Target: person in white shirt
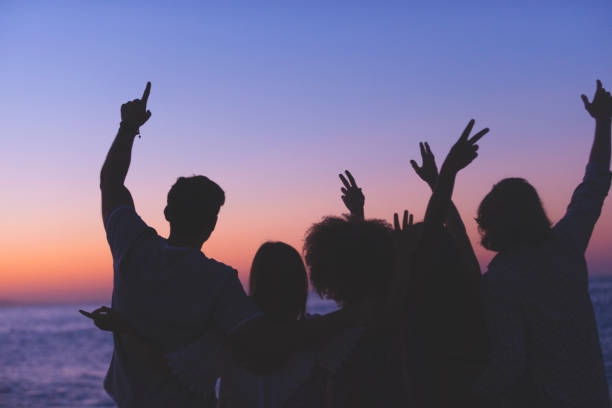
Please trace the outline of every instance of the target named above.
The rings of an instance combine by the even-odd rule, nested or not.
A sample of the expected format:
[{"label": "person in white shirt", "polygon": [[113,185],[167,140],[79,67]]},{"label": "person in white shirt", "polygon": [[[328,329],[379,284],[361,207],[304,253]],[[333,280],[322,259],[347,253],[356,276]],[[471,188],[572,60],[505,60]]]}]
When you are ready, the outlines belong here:
[{"label": "person in white shirt", "polygon": [[597,80],[597,91],[592,102],[582,95],[586,110],[596,120],[595,137],[583,182],[576,188],[564,217],[552,228],[536,191],[526,180],[515,178],[505,179],[496,184],[480,205],[477,218],[484,247],[497,252],[484,277],[484,291],[485,311],[491,346],[490,362],[475,387],[485,407],[610,407],[610,399],[596,323],[588,290],[588,273],[584,254],[610,185],[610,127],[612,112],[612,98]]},{"label": "person in white shirt", "polygon": [[[170,234],[167,239],[160,236],[140,218],[136,211],[131,194],[124,184],[130,163],[132,147],[140,127],[152,116],[147,107],[151,86],[148,82],[143,96],[121,106],[121,125],[101,170],[102,215],[109,245],[112,253],[114,269],[112,307],[140,337],[148,340],[168,357],[170,369],[153,364],[154,359],[140,358],[139,342],[128,333],[114,332],[114,353],[105,381],[105,388],[120,407],[169,407],[214,406],[214,376],[204,377],[190,372],[189,365],[171,352],[198,343],[197,355],[206,371],[214,373],[217,354],[222,344],[228,345],[238,359],[254,366],[267,364],[271,361],[281,361],[294,350],[317,342],[335,332],[354,324],[354,315],[347,312],[338,312],[323,319],[290,322],[280,325],[263,317],[261,311],[245,294],[234,269],[204,255],[200,250],[215,228],[219,211],[225,200],[224,192],[218,185],[204,176],[182,177],[171,188],[164,213],[170,225]],[[104,328],[104,314],[94,313],[97,326]],[[198,378],[197,385],[189,382],[190,375]]]}]

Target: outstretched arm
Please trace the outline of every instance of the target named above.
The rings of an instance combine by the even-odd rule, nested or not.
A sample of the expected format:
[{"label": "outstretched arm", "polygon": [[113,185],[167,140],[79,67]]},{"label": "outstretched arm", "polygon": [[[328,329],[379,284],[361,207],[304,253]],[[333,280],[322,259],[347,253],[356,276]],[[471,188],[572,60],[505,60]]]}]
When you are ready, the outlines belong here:
[{"label": "outstretched arm", "polygon": [[431,197],[428,204],[425,217],[425,223],[434,226],[437,228],[441,226],[446,218],[451,201],[452,194],[457,173],[472,162],[477,156],[476,152],[478,148],[476,142],[490,130],[487,128],[483,129],[470,139],[468,138],[475,121],[471,119],[460,138],[451,149],[443,164]]},{"label": "outstretched arm", "polygon": [[346,178],[341,174],[338,174],[344,186],[340,189],[343,194],[341,197],[345,205],[350,212],[351,217],[361,220],[364,220],[364,209],[365,197],[361,189],[357,185],[355,180],[351,173],[347,170],[345,170]]},{"label": "outstretched arm", "polygon": [[602,164],[606,168],[610,169],[611,153],[611,129],[612,107],[612,98],[609,92],[602,86],[601,81],[597,80],[597,90],[591,103],[585,95],[581,95],[585,108],[588,112],[596,121],[595,128],[595,135],[594,140],[590,154],[589,162]]},{"label": "outstretched arm", "polygon": [[[465,227],[457,208],[451,200],[446,220],[446,225],[449,231],[457,241],[461,249],[466,266],[472,271],[480,277],[480,266],[476,257]],[[435,189],[438,179],[438,171],[434,156],[427,142],[419,144],[422,160],[422,164],[420,167],[414,159],[410,161],[413,168],[419,177],[429,185],[432,191]]]},{"label": "outstretched arm", "polygon": [[565,240],[581,252],[586,250],[592,232],[601,212],[604,200],[610,187],[611,173],[610,174],[611,137],[612,98],[598,79],[596,92],[592,102],[589,102],[586,96],[582,95],[585,108],[595,120],[595,135],[585,175],[583,181],[575,190],[565,215],[554,228],[557,236]]},{"label": "outstretched arm", "polygon": [[135,136],[139,133],[139,128],[151,117],[151,112],[146,109],[147,102],[152,84],[148,82],[142,97],[122,105],[121,110],[121,122],[119,130],[108,153],[100,174],[100,185],[102,196],[102,215],[105,225],[109,216],[114,209],[121,205],[134,206],[130,192],[124,184],[130,164],[132,148]]},{"label": "outstretched arm", "polygon": [[436,256],[436,244],[444,221],[448,213],[456,176],[458,172],[474,160],[477,156],[477,147],[476,142],[490,130],[486,127],[472,137],[468,138],[475,121],[471,120],[459,139],[451,149],[442,166],[436,185],[429,201],[425,217],[424,228],[415,257],[411,274],[411,301],[419,303],[425,295],[421,289],[426,286],[432,258]]}]

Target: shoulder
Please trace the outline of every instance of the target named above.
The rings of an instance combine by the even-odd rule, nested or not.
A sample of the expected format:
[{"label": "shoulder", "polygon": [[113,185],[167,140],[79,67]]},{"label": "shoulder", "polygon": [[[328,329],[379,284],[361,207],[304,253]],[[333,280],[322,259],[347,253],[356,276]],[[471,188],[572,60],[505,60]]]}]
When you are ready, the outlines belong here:
[{"label": "shoulder", "polygon": [[200,260],[207,270],[214,274],[226,277],[237,277],[238,275],[237,270],[230,266],[207,256],[200,252]]},{"label": "shoulder", "polygon": [[505,292],[519,290],[533,276],[532,267],[534,259],[537,255],[529,250],[513,250],[511,251],[505,251],[497,254],[489,264],[487,272],[483,276],[483,284],[486,289],[495,291],[500,290]]}]

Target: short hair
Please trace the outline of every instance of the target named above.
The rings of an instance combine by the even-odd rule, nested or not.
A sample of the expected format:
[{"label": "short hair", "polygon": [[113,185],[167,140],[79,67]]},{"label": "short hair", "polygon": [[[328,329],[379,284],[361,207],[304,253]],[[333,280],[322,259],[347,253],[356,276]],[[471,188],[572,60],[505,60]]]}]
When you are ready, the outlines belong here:
[{"label": "short hair", "polygon": [[202,175],[188,177],[179,177],[168,193],[167,198],[166,217],[171,224],[187,230],[200,227],[203,224],[209,223],[217,218],[220,208],[225,203],[225,194],[219,185]]},{"label": "short hair", "polygon": [[249,280],[249,294],[260,308],[266,317],[270,317],[276,320],[293,320],[305,316],[306,303],[308,291],[308,283],[306,269],[299,253],[291,246],[282,242],[265,242],[257,251],[252,262]]},{"label": "short hair", "polygon": [[485,248],[495,251],[499,251],[529,245],[538,244],[551,236],[551,223],[546,214],[535,188],[522,178],[506,178],[494,185],[492,189],[485,197],[480,204],[476,220],[478,224],[482,244]]},{"label": "short hair", "polygon": [[394,255],[391,226],[383,220],[359,220],[352,218],[343,218],[330,216],[313,225],[307,233],[304,246],[305,260],[310,269],[310,280],[314,288],[320,296],[334,300],[340,305],[370,297],[380,296],[388,290],[393,271]]}]

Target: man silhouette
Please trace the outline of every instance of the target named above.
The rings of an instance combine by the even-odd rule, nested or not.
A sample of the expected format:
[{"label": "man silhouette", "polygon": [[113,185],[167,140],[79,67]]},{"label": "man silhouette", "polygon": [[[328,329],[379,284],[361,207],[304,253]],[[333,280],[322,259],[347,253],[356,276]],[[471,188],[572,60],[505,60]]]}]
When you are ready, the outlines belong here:
[{"label": "man silhouette", "polygon": [[[234,269],[205,256],[200,249],[215,228],[219,211],[225,200],[224,192],[217,184],[203,176],[181,177],[170,189],[164,214],[170,225],[169,239],[162,238],[137,215],[131,194],[124,184],[131,158],[132,145],[140,127],[152,116],[147,107],[151,86],[148,82],[142,98],[124,104],[121,109],[121,125],[101,170],[102,216],[113,258],[114,279],[112,307],[132,329],[130,333],[114,332],[114,354],[105,381],[105,388],[119,406],[168,407],[214,406],[214,387],[217,354],[223,342],[230,346],[235,355],[261,366],[280,359],[296,348],[323,339],[347,325],[349,313],[337,314],[325,319],[288,323],[283,327],[263,319],[260,311],[245,294]],[[167,367],[153,364],[154,359],[142,358],[141,342],[135,341],[134,332],[141,338],[147,339],[167,357]]]}]

